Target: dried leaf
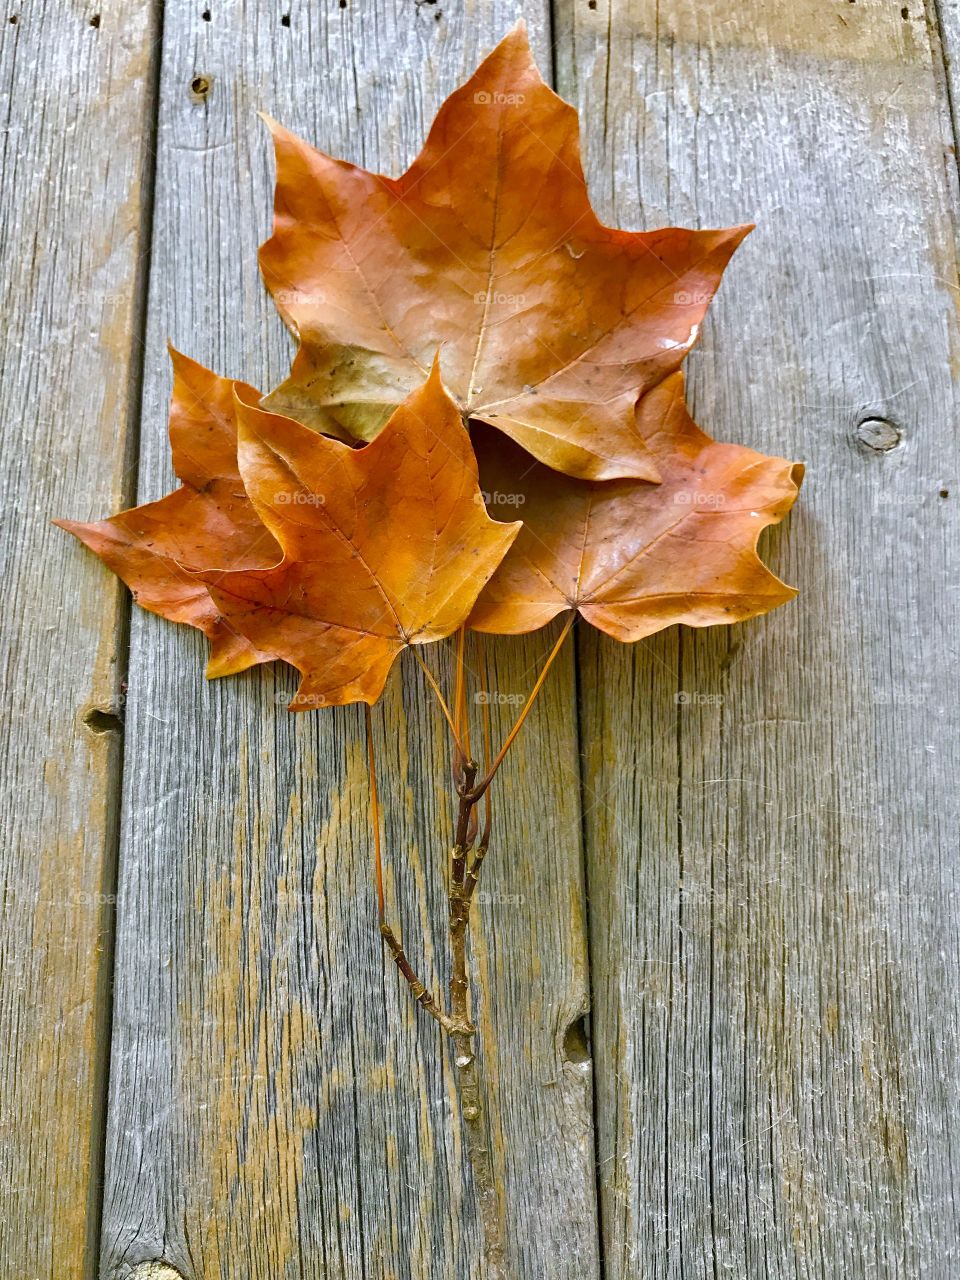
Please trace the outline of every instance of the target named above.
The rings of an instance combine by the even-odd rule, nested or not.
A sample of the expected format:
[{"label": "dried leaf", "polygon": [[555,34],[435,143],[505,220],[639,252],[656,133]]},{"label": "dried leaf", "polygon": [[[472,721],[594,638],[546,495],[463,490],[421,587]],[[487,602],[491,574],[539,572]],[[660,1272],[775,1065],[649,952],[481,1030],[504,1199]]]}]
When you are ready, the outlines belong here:
[{"label": "dried leaf", "polygon": [[730,256],[750,228],[629,232],[603,227],[590,206],[580,161],[577,114],[541,81],[521,25],[505,38],[467,83],[444,102],[421,153],[401,179],[384,178],[324,155],[272,122],[278,162],[274,232],[261,249],[261,268],[281,314],[301,339],[290,377],[266,399],[267,406],[330,434],[370,440],[399,401],[426,376],[436,348],[442,343],[445,379],[464,415],[495,425],[549,467],[592,480],[628,476],[658,479],[655,462],[633,425],[636,398],[676,368],[690,349]]},{"label": "dried leaf", "polygon": [[637,426],[656,460],[663,481],[657,485],[629,479],[598,483],[562,476],[535,462],[497,433],[484,428],[474,429],[482,485],[490,511],[521,515],[524,528],[477,602],[469,623],[475,630],[512,635],[538,629],[560,613],[575,607],[587,621],[620,641],[634,641],[679,621],[694,627],[735,622],[770,610],[797,594],[766,569],[756,552],[760,531],[784,518],[797,497],[803,466],[709,439],[694,423],[684,405],[683,375],[677,372],[648,394],[637,405]]},{"label": "dried leaf", "polygon": [[[276,563],[282,553],[270,533],[264,528],[246,496],[237,466],[237,437],[233,380],[219,377],[171,348],[174,379],[169,425],[174,467],[183,487],[161,499],[97,522],[55,521],[94,551],[127,585],[141,607],[176,622],[186,623],[203,631],[211,641],[208,676],[232,674],[275,656],[268,651],[261,651],[222,618],[204,583],[185,570],[183,565],[215,565],[224,569],[264,567]],[[258,396],[254,388],[245,388],[246,395]]]},{"label": "dried leaf", "polygon": [[203,576],[221,613],[258,648],[267,649],[297,667],[304,676],[290,709],[301,710],[356,701],[375,702],[398,653],[407,645],[420,645],[446,637],[464,622],[477,596],[517,535],[519,524],[502,524],[488,518],[478,486],[476,464],[456,406],[444,391],[436,363],[426,383],[406,399],[373,442],[360,450],[320,435],[296,421],[262,409],[248,387],[238,392],[239,462],[244,485],[260,517],[282,548],[284,560],[272,569]]}]

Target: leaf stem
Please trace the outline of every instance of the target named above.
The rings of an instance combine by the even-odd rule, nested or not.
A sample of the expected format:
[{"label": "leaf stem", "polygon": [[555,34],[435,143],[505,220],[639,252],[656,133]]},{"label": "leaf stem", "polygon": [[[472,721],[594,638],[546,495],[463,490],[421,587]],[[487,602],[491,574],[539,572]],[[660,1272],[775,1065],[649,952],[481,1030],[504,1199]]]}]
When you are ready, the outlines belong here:
[{"label": "leaf stem", "polygon": [[456,657],[456,673],[454,711],[456,724],[464,745],[463,755],[468,759],[471,753],[469,717],[466,704],[466,692],[465,665],[464,661],[466,628],[462,625],[457,632]]},{"label": "leaf stem", "polygon": [[413,653],[437,699],[446,720],[452,732],[455,744],[462,758],[466,759],[468,754],[464,749],[456,723],[437,681],[418,652],[416,645],[410,645]]},{"label": "leaf stem", "polygon": [[371,819],[374,840],[375,872],[379,922],[382,927],[385,917],[385,902],[383,882],[380,818],[371,711],[369,704],[364,704],[365,725],[367,746],[371,809]]},{"label": "leaf stem", "polygon": [[[486,653],[482,647],[482,637],[478,632],[477,641],[480,649],[484,696],[481,701],[482,711],[482,730],[484,757],[488,770],[492,756],[492,737],[489,698],[490,681]],[[484,791],[484,825],[480,837],[478,851],[482,848],[484,855],[489,844],[492,820],[491,805],[491,792],[488,786]]]},{"label": "leaf stem", "polygon": [[475,802],[485,794],[512,744],[518,735],[532,708],[552,665],[571,629],[577,613],[572,610],[566,623],[551,651],[525,704],[499,752],[484,777],[468,795]]},{"label": "leaf stem", "polygon": [[[572,610],[539,674],[530,695],[496,757],[492,759],[489,697],[482,698],[483,748],[486,771],[479,784],[476,780],[479,766],[470,756],[464,654],[466,641],[463,627],[457,634],[454,700],[452,714],[434,677],[414,648],[414,653],[452,731],[455,747],[454,774],[458,799],[455,835],[449,863],[449,932],[451,963],[449,990],[449,1014],[445,1014],[414,973],[397,938],[381,916],[381,933],[418,1003],[437,1020],[453,1041],[466,1148],[470,1161],[483,1236],[488,1280],[508,1280],[508,1254],[504,1207],[496,1171],[481,1076],[473,1045],[476,1028],[471,1020],[467,950],[471,907],[490,840],[491,822],[490,785],[511,746],[518,735],[576,618]],[[484,654],[482,661],[484,690],[489,696],[489,674]],[[481,830],[476,808],[482,798],[485,804]]]}]

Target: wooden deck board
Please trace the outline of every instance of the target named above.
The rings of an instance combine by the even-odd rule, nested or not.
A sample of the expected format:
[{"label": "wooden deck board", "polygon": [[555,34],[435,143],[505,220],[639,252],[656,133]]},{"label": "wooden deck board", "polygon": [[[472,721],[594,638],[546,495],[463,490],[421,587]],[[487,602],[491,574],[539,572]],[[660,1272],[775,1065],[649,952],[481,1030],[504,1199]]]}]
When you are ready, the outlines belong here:
[{"label": "wooden deck board", "polygon": [[560,89],[582,109],[593,190],[604,215],[622,225],[759,223],[736,257],[690,369],[692,405],[714,434],[807,461],[807,483],[788,528],[766,544],[773,564],[803,594],[772,617],[726,631],[665,633],[631,652],[585,633],[580,648],[600,1170],[606,1280],[646,1277],[945,1277],[957,1271],[957,1086],[957,950],[956,946],[958,705],[956,697],[958,506],[956,355],[958,336],[948,119],[921,7],[892,5],[622,3],[564,6],[558,54]]},{"label": "wooden deck board", "polygon": [[[295,683],[289,671],[268,671],[205,687],[201,642],[140,613],[132,626],[103,1250],[103,1275],[113,1277],[160,1258],[190,1280],[262,1276],[457,1280],[474,1272],[478,1246],[453,1107],[451,1067],[434,1030],[384,963],[376,927],[362,722],[357,708],[293,717],[283,707]],[[255,111],[263,109],[336,154],[396,173],[413,155],[442,96],[461,80],[517,16],[509,3],[436,13],[430,6],[293,7],[289,28],[274,5],[222,4],[203,22],[199,5],[166,5],[140,482],[141,498],[156,496],[167,487],[165,339],[221,371],[267,385],[280,380],[291,349],[256,273],[256,247],[269,228],[273,157]],[[485,941],[479,957],[490,996],[482,1014],[514,1218],[517,1276],[595,1277],[597,1244],[589,1066],[563,1057],[564,1034],[588,999],[572,647],[500,785],[495,842],[480,909]],[[444,971],[441,872],[450,837],[448,772],[437,716],[414,665],[406,663],[375,716],[386,813],[390,912],[434,989]],[[550,641],[543,635],[491,647],[497,690],[526,693]],[[545,12],[532,3],[527,10],[538,49],[549,66]],[[189,92],[197,74],[213,83],[204,103]]]},{"label": "wooden deck board", "polygon": [[0,257],[3,263],[2,482],[4,592],[1,665],[6,700],[0,723],[0,1045],[0,1259],[7,1275],[28,1280],[66,1275],[93,1279],[96,1258],[107,1047],[119,754],[117,724],[124,652],[125,593],[50,520],[53,516],[92,518],[122,503],[130,490],[129,445],[137,424],[133,390],[139,362],[139,263],[144,244],[145,189],[142,178],[150,134],[153,38],[150,3],[104,1],[95,27],[92,6],[9,5],[0,16]]},{"label": "wooden deck board", "polygon": [[[960,1267],[957,892],[958,325],[956,129],[960,6],[870,2],[671,0],[532,0],[524,6],[540,62],[581,112],[588,176],[600,214],[620,226],[754,221],[689,365],[691,405],[713,434],[807,461],[807,484],[790,523],[765,543],[772,564],[803,593],[781,612],[728,631],[668,633],[629,650],[581,627],[505,771],[483,901],[484,1027],[521,1279],[950,1280]],[[481,1273],[445,1050],[383,961],[375,932],[362,723],[355,709],[292,718],[282,707],[295,681],[281,668],[206,686],[199,638],[135,611],[124,708],[125,599],[107,572],[47,522],[52,515],[92,517],[168,488],[166,339],[222,372],[273,385],[291,352],[256,272],[256,247],[269,227],[273,160],[255,111],[263,109],[334,153],[396,173],[417,149],[436,106],[521,12],[515,0],[272,6],[264,1],[164,5],[150,289],[144,298],[157,37],[153,4],[21,4],[0,28],[0,84],[5,124],[0,200],[7,322],[3,380],[5,596],[0,995],[0,1255],[10,1276],[120,1280],[457,1280]],[[417,669],[407,662],[374,717],[385,795],[390,912],[434,987],[444,979],[441,866],[450,832],[443,738]],[[554,633],[489,646],[497,691],[523,694]],[[111,1044],[113,893],[118,840],[121,865]],[[148,305],[144,382],[139,398],[140,308]],[[592,998],[592,1062],[576,1031]]]}]

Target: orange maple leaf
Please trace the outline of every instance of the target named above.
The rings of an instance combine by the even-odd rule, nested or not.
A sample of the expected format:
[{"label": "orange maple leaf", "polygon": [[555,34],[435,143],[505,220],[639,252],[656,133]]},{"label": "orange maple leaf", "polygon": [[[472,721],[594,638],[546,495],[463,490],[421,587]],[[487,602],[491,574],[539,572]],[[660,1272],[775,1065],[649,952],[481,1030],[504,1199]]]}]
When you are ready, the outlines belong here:
[{"label": "orange maple leaf", "polygon": [[[206,674],[211,677],[236,673],[275,656],[259,649],[223,619],[203,582],[185,570],[184,565],[215,565],[225,569],[266,567],[280,559],[280,550],[246,496],[237,465],[237,433],[234,404],[234,381],[218,376],[171,348],[174,376],[169,426],[174,469],[183,487],[160,499],[97,522],[54,521],[94,551],[130,588],[135,600],[144,608],[173,621],[186,623],[203,631],[212,643]],[[253,388],[244,388],[247,394],[259,396]]]},{"label": "orange maple leaf", "polygon": [[479,592],[517,535],[520,524],[502,524],[488,517],[478,485],[476,463],[457,408],[444,390],[436,362],[427,381],[400,405],[374,441],[357,450],[288,418],[262,409],[256,392],[238,386],[239,466],[250,500],[283,551],[283,560],[273,568],[202,575],[221,614],[259,649],[266,649],[295,666],[304,677],[290,706],[295,711],[359,701],[376,702],[397,654],[405,647],[443,639],[463,624]]},{"label": "orange maple leaf", "polygon": [[626,479],[599,483],[559,475],[541,465],[494,431],[474,429],[482,485],[492,511],[509,509],[522,516],[523,530],[477,601],[468,625],[479,631],[513,635],[539,628],[563,611],[576,608],[587,621],[620,641],[634,641],[678,622],[697,627],[734,622],[769,611],[797,594],[764,566],[755,549],[762,529],[783,519],[795,500],[803,474],[802,465],[710,439],[694,423],[684,405],[683,375],[675,372],[637,404],[637,426],[655,458],[662,477],[660,485]]},{"label": "orange maple leaf", "polygon": [[590,204],[580,162],[577,112],[548,89],[538,73],[522,25],[515,28],[441,108],[422,152],[403,176],[392,180],[324,155],[271,121],[278,165],[274,231],[260,253],[261,269],[281,314],[300,339],[290,377],[266,399],[267,406],[330,434],[372,439],[397,403],[427,376],[435,350],[443,343],[445,380],[464,416],[493,424],[550,467],[584,478],[658,477],[656,461],[633,425],[636,398],[678,367],[698,336],[700,324],[728,260],[750,227],[699,231],[674,228],[632,233],[601,225]]}]

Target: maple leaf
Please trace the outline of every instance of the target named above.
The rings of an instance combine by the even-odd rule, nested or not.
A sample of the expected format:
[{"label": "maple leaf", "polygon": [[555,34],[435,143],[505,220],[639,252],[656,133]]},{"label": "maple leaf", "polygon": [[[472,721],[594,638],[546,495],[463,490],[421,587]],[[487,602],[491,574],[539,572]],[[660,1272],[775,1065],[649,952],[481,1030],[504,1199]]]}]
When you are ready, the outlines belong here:
[{"label": "maple leaf", "polygon": [[750,227],[700,231],[674,228],[631,233],[602,225],[591,207],[580,161],[577,113],[543,84],[521,25],[514,29],[441,108],[420,155],[399,179],[383,177],[323,154],[271,121],[278,164],[274,230],[259,254],[265,282],[300,344],[289,378],[266,398],[266,405],[330,434],[371,440],[399,401],[425,377],[437,347],[443,344],[445,379],[464,416],[495,425],[546,465],[583,478],[658,477],[655,460],[633,424],[636,398],[675,370],[696,340],[702,319],[729,258]]},{"label": "maple leaf", "polygon": [[[172,621],[186,623],[206,633],[211,645],[207,676],[231,675],[274,656],[258,649],[222,618],[204,583],[185,570],[184,564],[216,565],[224,569],[264,567],[276,563],[282,553],[247,498],[238,472],[234,387],[239,385],[204,368],[170,347],[174,378],[169,427],[174,469],[183,486],[161,499],[95,522],[54,521],[89,547],[126,583],[140,606]],[[254,388],[244,388],[246,394],[258,396]]]},{"label": "maple leaf", "polygon": [[456,406],[444,390],[436,361],[426,382],[406,399],[373,442],[357,450],[259,406],[258,393],[238,386],[239,464],[246,490],[258,514],[284,552],[277,567],[233,573],[206,572],[202,575],[220,612],[258,648],[266,649],[299,669],[303,677],[291,710],[378,699],[396,655],[407,645],[420,645],[444,638],[462,625],[478,594],[517,535],[520,525],[499,523],[488,517],[478,485],[476,463]]},{"label": "maple leaf", "polygon": [[517,635],[541,627],[561,612],[576,608],[585,619],[619,641],[634,641],[675,623],[699,626],[739,621],[775,608],[797,594],[764,566],[756,551],[760,530],[783,519],[795,500],[803,474],[802,465],[710,439],[693,422],[684,404],[683,375],[678,371],[645,396],[637,405],[637,425],[656,459],[663,481],[657,485],[631,479],[597,483],[559,475],[539,464],[494,431],[475,429],[481,484],[494,511],[510,505],[523,516],[523,530],[477,602],[468,624],[477,631]]}]

